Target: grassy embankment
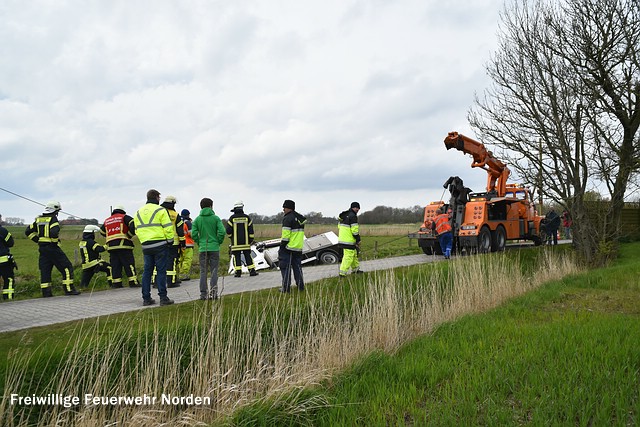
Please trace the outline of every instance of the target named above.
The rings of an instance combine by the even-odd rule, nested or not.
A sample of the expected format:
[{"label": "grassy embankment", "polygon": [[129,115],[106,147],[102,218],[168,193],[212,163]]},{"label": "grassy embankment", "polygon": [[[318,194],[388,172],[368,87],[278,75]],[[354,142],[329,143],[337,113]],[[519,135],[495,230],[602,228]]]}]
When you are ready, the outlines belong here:
[{"label": "grassy embankment", "polygon": [[[623,244],[620,258],[610,267],[572,275],[549,283],[494,310],[464,317],[457,321],[441,325],[435,332],[412,341],[392,353],[377,351],[364,357],[344,372],[300,393],[276,400],[269,400],[245,407],[232,418],[232,425],[307,425],[319,426],[352,425],[518,425],[632,426],[640,424],[640,285],[638,281],[640,266],[640,243]],[[308,411],[295,411],[306,406]]]},{"label": "grassy embankment", "polygon": [[[310,284],[305,293],[284,296],[272,291],[227,296],[217,303],[200,301],[115,316],[0,335],[0,373],[5,393],[0,409],[4,425],[49,425],[55,420],[61,425],[101,425],[112,422],[141,425],[214,423],[228,421],[239,424],[273,423],[332,424],[374,424],[416,419],[424,412],[427,421],[446,418],[447,413],[432,412],[427,397],[440,393],[454,403],[469,393],[474,406],[491,388],[485,382],[472,380],[469,385],[458,372],[480,355],[489,362],[500,357],[501,346],[488,341],[477,348],[478,332],[446,324],[466,315],[485,312],[514,297],[569,274],[578,274],[575,266],[564,251],[537,248],[489,256],[465,257],[454,261],[362,275],[343,282],[332,279]],[[160,396],[161,392],[175,396],[211,396],[212,406],[75,406],[71,408],[9,405],[8,393],[44,395],[51,393],[83,397],[87,392],[98,396]],[[407,342],[434,331],[443,344],[428,343],[412,355],[414,370],[400,375],[400,369],[409,363],[398,363],[398,375],[388,370],[397,358],[408,354],[415,344],[403,347]],[[550,363],[558,367],[571,348],[564,345],[563,336],[556,336],[551,343],[557,351]],[[419,366],[433,367],[441,359],[447,362],[443,368],[420,375]],[[340,390],[351,385],[361,387],[361,394]],[[514,315],[525,309],[516,305],[502,315]],[[479,329],[484,320],[467,317],[461,322],[477,322]],[[440,334],[449,330],[455,331],[450,342]],[[462,411],[463,419],[471,424],[477,419]],[[454,378],[465,384],[467,392],[460,392]],[[519,328],[508,339],[517,342],[520,336]],[[512,388],[517,391],[523,380],[515,378]],[[401,390],[413,390],[414,395],[401,395]],[[537,383],[552,388],[543,377]],[[333,376],[346,368],[344,376]],[[545,292],[534,298],[543,301]],[[238,409],[234,419],[226,418]]]},{"label": "grassy embankment", "polygon": [[[409,254],[422,253],[415,242],[410,242],[406,234],[416,230],[418,226],[413,224],[406,225],[362,225],[363,242],[361,259],[371,259]],[[36,244],[27,239],[24,235],[24,227],[8,227],[15,240],[15,244],[11,251],[17,261],[19,268],[16,272],[16,282],[14,299],[28,299],[41,296],[38,263],[38,249]],[[82,237],[83,226],[64,226],[61,233],[61,247],[74,265],[75,287],[79,287],[82,272],[78,251],[78,244]],[[281,229],[279,225],[256,225],[255,229],[257,241],[279,238]],[[229,263],[228,239],[226,239],[221,249],[220,258],[220,275],[227,275],[227,270]],[[99,291],[109,289],[105,273],[98,273],[94,277],[90,286],[92,291]],[[337,232],[336,227],[310,224],[305,230],[307,237],[327,231]],[[142,273],[143,261],[141,249],[135,237],[136,246],[134,250],[139,280]],[[55,296],[63,293],[60,274],[54,267],[53,274],[53,288]],[[190,277],[199,278],[199,270],[197,252],[196,248]],[[104,238],[96,234],[98,243],[104,243]],[[108,254],[104,253],[101,258],[108,260]]]}]

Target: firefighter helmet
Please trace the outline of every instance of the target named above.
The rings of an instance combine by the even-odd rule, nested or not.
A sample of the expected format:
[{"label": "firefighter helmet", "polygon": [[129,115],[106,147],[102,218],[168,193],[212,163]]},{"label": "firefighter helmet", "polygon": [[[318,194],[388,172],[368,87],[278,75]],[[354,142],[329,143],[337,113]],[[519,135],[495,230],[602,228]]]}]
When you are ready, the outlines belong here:
[{"label": "firefighter helmet", "polygon": [[94,225],[86,225],[83,231],[85,233],[90,232],[94,233],[100,231],[100,229],[98,226]]}]

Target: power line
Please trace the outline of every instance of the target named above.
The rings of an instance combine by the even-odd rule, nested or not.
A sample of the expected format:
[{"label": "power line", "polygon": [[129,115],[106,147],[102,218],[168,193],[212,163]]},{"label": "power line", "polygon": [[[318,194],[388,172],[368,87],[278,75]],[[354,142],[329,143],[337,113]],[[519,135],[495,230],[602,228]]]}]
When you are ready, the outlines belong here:
[{"label": "power line", "polygon": [[[0,187],[0,190],[5,191],[5,192],[33,203],[41,206],[46,207],[46,204],[39,202],[11,191],[4,188]],[[80,218],[79,216],[60,210],[60,212],[72,217]]]}]

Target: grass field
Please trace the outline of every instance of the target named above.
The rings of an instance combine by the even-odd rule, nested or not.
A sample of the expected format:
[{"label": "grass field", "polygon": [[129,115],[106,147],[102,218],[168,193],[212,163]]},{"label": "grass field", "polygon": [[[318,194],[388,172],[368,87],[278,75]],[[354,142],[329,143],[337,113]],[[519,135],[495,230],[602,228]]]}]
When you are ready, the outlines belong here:
[{"label": "grass field", "polygon": [[[640,243],[623,245],[620,259],[613,266],[555,280],[540,288],[490,311],[464,317],[457,321],[441,325],[434,333],[414,340],[391,353],[379,351],[368,354],[344,372],[305,390],[276,400],[272,399],[243,408],[232,418],[231,425],[311,425],[315,426],[360,425],[380,426],[397,425],[513,425],[631,426],[640,424],[640,286],[637,279],[640,268]],[[293,409],[308,406],[305,414],[295,413]]]},{"label": "grass field", "polygon": [[[407,233],[416,229],[417,225],[408,224],[406,225],[362,225],[362,232],[363,238],[361,256],[362,260],[381,258],[385,257],[421,253],[415,241],[410,241],[407,237]],[[20,268],[16,272],[16,282],[14,299],[28,299],[41,296],[38,263],[38,248],[36,244],[27,239],[24,234],[24,227],[8,227],[15,240],[15,246],[11,250]],[[74,265],[74,274],[76,287],[80,285],[81,269],[78,248],[84,226],[64,226],[61,232],[61,247]],[[266,240],[280,237],[281,229],[279,225],[255,225],[256,240]],[[220,275],[226,275],[229,262],[228,240],[226,240],[221,250],[220,257]],[[305,232],[308,237],[327,231],[333,231],[337,233],[337,227],[312,224],[306,227]],[[95,275],[91,286],[92,290],[109,290],[105,274],[100,273]],[[134,251],[139,279],[142,273],[143,261],[142,254],[137,239],[133,238],[137,245]],[[63,294],[60,275],[54,268],[53,277],[53,284],[54,294]],[[196,251],[190,276],[194,278],[199,277],[199,268]],[[104,238],[96,235],[98,243],[104,243]],[[108,255],[102,254],[103,259],[108,260]]]},{"label": "grass field", "polygon": [[[460,258],[450,263],[439,263],[366,274],[341,282],[333,278],[308,285],[307,292],[284,297],[277,292],[267,291],[228,296],[216,303],[195,302],[66,324],[0,334],[0,376],[5,397],[0,404],[0,424],[7,425],[133,425],[200,425],[207,424],[254,425],[369,425],[402,424],[399,420],[419,420],[420,409],[426,406],[403,395],[393,398],[405,385],[404,379],[376,362],[403,356],[415,338],[456,327],[455,319],[493,309],[509,299],[528,292],[548,281],[579,273],[566,250],[537,248],[489,256]],[[439,391],[454,397],[456,383],[448,384],[447,372],[452,375],[480,350],[489,362],[502,347],[491,345],[477,347],[477,332],[466,336],[466,328],[455,332],[460,336],[450,346],[465,346],[466,352],[441,344],[416,351],[414,369],[426,362],[426,369],[440,359],[448,361],[435,378],[423,373],[419,386],[435,386],[435,391],[412,386],[423,399]],[[30,396],[51,393],[80,397],[87,393],[99,396],[185,395],[208,396],[214,400],[210,406],[173,405],[169,406],[79,405],[69,408],[10,405],[8,393]],[[340,393],[340,385],[358,385],[372,395],[350,392]],[[480,382],[471,383],[469,392],[481,397],[488,389]],[[477,424],[477,419],[463,411],[462,424]],[[557,348],[568,353],[571,349],[558,340]],[[428,422],[445,417],[434,412]],[[380,380],[363,374],[361,366],[373,376],[380,375]],[[381,408],[374,410],[368,406],[370,400]],[[402,405],[415,406],[410,413]]]}]

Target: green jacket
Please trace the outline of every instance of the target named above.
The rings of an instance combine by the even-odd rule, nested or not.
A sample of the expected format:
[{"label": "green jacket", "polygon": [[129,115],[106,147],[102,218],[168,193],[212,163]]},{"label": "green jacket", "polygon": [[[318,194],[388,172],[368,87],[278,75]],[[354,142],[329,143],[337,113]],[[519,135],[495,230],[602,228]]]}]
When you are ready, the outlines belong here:
[{"label": "green jacket", "polygon": [[223,242],[226,234],[226,230],[221,220],[214,212],[211,208],[207,207],[201,210],[198,217],[193,221],[191,234],[194,241],[198,244],[199,252],[214,252],[220,250],[220,246]]}]

